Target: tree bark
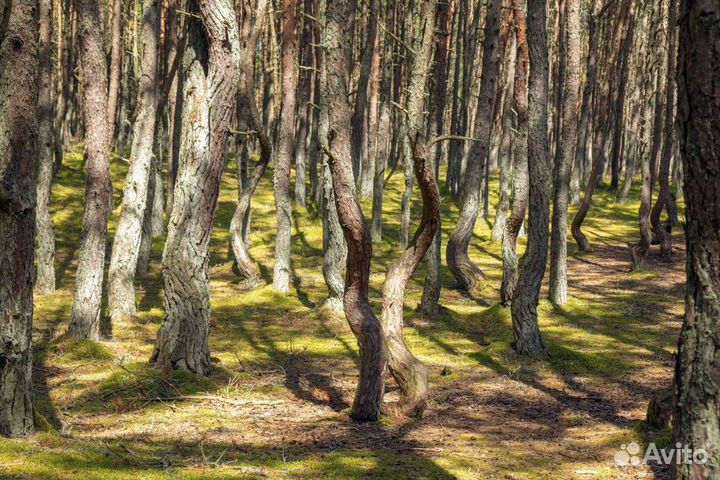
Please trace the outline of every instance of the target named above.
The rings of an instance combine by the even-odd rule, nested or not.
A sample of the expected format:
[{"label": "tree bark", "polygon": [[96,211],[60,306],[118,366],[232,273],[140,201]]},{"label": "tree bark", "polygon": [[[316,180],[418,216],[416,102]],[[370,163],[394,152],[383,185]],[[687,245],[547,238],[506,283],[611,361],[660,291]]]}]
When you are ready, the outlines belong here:
[{"label": "tree bark", "polygon": [[526,9],[523,0],[512,0],[516,37],[516,62],[513,92],[513,108],[517,115],[517,133],[514,145],[514,156],[512,191],[512,208],[506,224],[502,242],[503,272],[501,287],[501,303],[505,306],[510,306],[517,284],[518,272],[517,239],[524,221],[528,198],[528,89],[527,79],[529,58],[527,40]]},{"label": "tree bark", "polygon": [[720,55],[716,46],[720,37],[720,3],[716,0],[683,0],[681,4],[679,44],[680,50],[678,66],[680,143],[685,175],[684,191],[686,204],[687,228],[686,232],[687,262],[686,313],[679,340],[675,378],[675,396],[677,400],[674,417],[673,440],[694,451],[704,449],[709,460],[704,464],[675,464],[675,478],[679,480],[716,479],[720,471],[720,362],[717,355],[720,350],[720,219],[720,116],[718,105],[720,100],[716,87],[720,81]]},{"label": "tree bark", "polygon": [[[0,436],[23,436],[33,432],[32,355],[33,280],[36,191],[36,166],[38,115],[38,75],[40,70],[38,48],[38,15],[39,5],[37,0],[12,1],[0,12],[0,179],[0,265],[2,272],[0,279]],[[46,13],[50,6],[45,1],[40,12]]]},{"label": "tree bark", "polygon": [[369,279],[372,250],[370,235],[356,195],[352,167],[350,129],[350,111],[346,73],[348,69],[349,54],[346,30],[352,7],[350,0],[332,0],[327,3],[323,0],[325,26],[322,44],[325,48],[325,63],[322,91],[327,95],[328,109],[328,121],[327,150],[335,195],[335,202],[339,220],[348,247],[347,268],[344,299],[344,310],[351,329],[358,340],[360,355],[360,376],[352,408],[352,416],[356,421],[377,421],[381,414],[384,389],[383,373],[387,365],[387,347],[382,326],[370,307],[368,297]]},{"label": "tree bark", "polygon": [[122,10],[122,0],[112,0],[112,16],[111,39],[110,69],[109,74],[108,97],[107,107],[108,119],[108,133],[111,142],[115,134],[117,113],[118,97],[120,89],[120,83],[122,55],[121,40]]},{"label": "tree bark", "polygon": [[672,253],[672,237],[660,220],[662,210],[666,207],[669,218],[674,208],[674,200],[670,187],[670,166],[673,150],[673,132],[675,125],[675,101],[676,85],[675,80],[676,66],[677,35],[675,26],[677,15],[676,11],[677,0],[670,0],[668,19],[667,74],[666,95],[663,131],[664,139],[660,167],[658,176],[659,184],[659,194],[650,216],[653,233],[657,242],[660,246],[662,259],[668,260]]},{"label": "tree bark", "polygon": [[448,267],[455,278],[460,289],[470,293],[477,285],[480,278],[484,277],[480,268],[471,261],[468,254],[468,249],[473,233],[480,205],[482,174],[486,169],[493,118],[494,99],[496,94],[501,61],[500,57],[501,47],[500,37],[502,0],[488,0],[487,15],[484,40],[481,84],[475,123],[475,133],[478,141],[471,143],[468,159],[468,163],[464,178],[461,209],[457,224],[449,239],[446,252]]},{"label": "tree bark", "polygon": [[166,314],[159,331],[153,358],[163,370],[186,370],[206,376],[210,369],[210,356],[208,343],[210,312],[208,281],[209,244],[218,198],[227,145],[227,136],[234,109],[239,79],[240,50],[238,29],[235,14],[231,4],[225,0],[199,0],[189,2],[190,11],[194,13],[198,6],[202,22],[195,17],[188,17],[188,42],[184,56],[184,70],[186,74],[186,95],[183,113],[183,134],[182,151],[172,212],[163,259],[163,275]]},{"label": "tree bark", "polygon": [[141,73],[139,87],[139,95],[133,128],[133,138],[129,169],[127,174],[123,198],[123,204],[114,239],[108,276],[108,308],[112,323],[121,322],[136,315],[136,311],[134,281],[143,233],[143,223],[146,215],[150,176],[155,174],[152,163],[156,117],[158,73],[158,55],[160,36],[160,10],[159,0],[143,0],[143,18],[140,32],[142,47]]},{"label": "tree bark", "polygon": [[551,255],[550,268],[550,287],[549,294],[551,302],[556,305],[564,305],[568,301],[567,268],[567,223],[569,200],[569,185],[576,144],[577,122],[577,106],[580,84],[580,60],[582,55],[580,26],[581,20],[579,0],[565,0],[567,10],[562,41],[566,44],[567,55],[563,69],[565,77],[557,80],[563,83],[562,102],[562,117],[558,151],[555,164],[554,197],[552,219]]},{"label": "tree bark", "polygon": [[39,27],[39,61],[40,67],[38,109],[39,107],[38,130],[38,168],[37,191],[36,234],[36,255],[37,268],[35,284],[35,288],[38,293],[47,294],[55,291],[55,272],[54,268],[55,246],[55,237],[52,217],[50,212],[51,192],[53,173],[53,154],[55,147],[54,130],[53,126],[52,73],[53,66],[51,53],[53,24],[51,0],[40,0]]},{"label": "tree bark", "polygon": [[264,129],[257,108],[255,97],[254,65],[257,41],[265,18],[268,4],[268,0],[261,0],[257,3],[256,11],[251,28],[247,19],[244,23],[242,30],[243,35],[240,67],[239,110],[238,114],[246,117],[247,125],[257,134],[260,148],[260,159],[253,172],[252,176],[242,187],[237,206],[230,224],[230,230],[231,244],[240,275],[253,286],[260,282],[260,275],[249,254],[244,235],[251,205],[252,197],[271,159],[272,153],[271,142]]},{"label": "tree bark", "polygon": [[530,69],[529,84],[528,139],[529,201],[530,206],[528,218],[528,244],[511,309],[515,342],[514,349],[520,355],[537,356],[545,352],[538,325],[537,308],[542,281],[545,271],[548,251],[549,229],[550,193],[552,166],[547,137],[548,105],[548,58],[546,20],[546,0],[528,0],[528,38]]},{"label": "tree bark", "polygon": [[100,317],[108,219],[111,213],[112,191],[109,157],[109,136],[107,118],[107,72],[100,28],[100,14],[97,0],[75,0],[81,48],[80,59],[82,72],[83,112],[85,120],[86,146],[86,176],[85,207],[72,311],[72,318],[68,332],[72,337],[96,340],[100,339]]},{"label": "tree bark", "polygon": [[297,57],[297,39],[295,35],[297,0],[284,0],[282,18],[282,106],[278,136],[278,150],[276,154],[274,177],[274,187],[276,207],[277,231],[275,242],[275,264],[273,278],[273,287],[280,293],[289,293],[291,269],[290,251],[291,245],[292,213],[289,194],[291,171],[291,165],[294,154],[294,138],[296,103],[296,90],[297,78],[295,64]]}]

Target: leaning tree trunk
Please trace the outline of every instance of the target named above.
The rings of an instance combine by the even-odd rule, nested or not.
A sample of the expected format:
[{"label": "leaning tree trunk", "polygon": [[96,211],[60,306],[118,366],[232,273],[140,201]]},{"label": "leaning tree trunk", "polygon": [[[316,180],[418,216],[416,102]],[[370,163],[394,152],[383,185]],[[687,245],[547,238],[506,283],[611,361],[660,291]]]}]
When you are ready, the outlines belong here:
[{"label": "leaning tree trunk", "polygon": [[38,160],[36,234],[36,254],[37,268],[35,286],[37,292],[43,294],[55,292],[55,272],[54,268],[55,246],[55,236],[53,226],[53,221],[50,211],[51,191],[53,172],[53,155],[55,144],[53,127],[52,74],[52,30],[53,21],[51,0],[42,0],[40,4],[39,27],[39,59],[40,69],[38,106],[39,110],[38,127]]},{"label": "leaning tree trunk", "polygon": [[686,313],[679,340],[675,378],[675,396],[677,400],[674,417],[673,440],[694,451],[705,450],[708,460],[705,464],[678,463],[675,467],[675,478],[679,480],[717,479],[720,473],[720,363],[717,358],[720,347],[720,201],[720,96],[716,87],[720,82],[720,53],[716,47],[720,36],[720,0],[683,0],[680,14],[679,59],[679,117],[681,149],[685,174],[684,188],[687,222],[686,240],[687,260]]},{"label": "leaning tree trunk", "polygon": [[581,42],[581,17],[579,0],[566,0],[566,10],[563,40],[566,44],[566,64],[564,69],[565,77],[557,80],[563,83],[562,113],[561,130],[555,168],[553,213],[552,214],[552,226],[549,297],[554,305],[564,305],[568,301],[567,268],[567,225],[570,179],[576,144],[577,111],[576,106],[578,101],[580,84],[580,61],[582,53]]},{"label": "leaning tree trunk", "polygon": [[[36,189],[36,140],[38,116],[38,9],[38,0],[25,0],[9,3],[0,16],[0,179],[0,264],[2,271],[0,278],[0,435],[15,436],[27,435],[33,431],[32,358],[33,279]],[[43,1],[41,13],[44,19],[48,17],[49,1]]]},{"label": "leaning tree trunk", "polygon": [[424,114],[425,86],[432,64],[431,59],[432,53],[436,0],[426,0],[418,6],[418,25],[424,25],[424,31],[416,50],[410,81],[407,104],[408,119],[406,140],[411,148],[412,160],[416,177],[423,199],[423,211],[420,225],[411,244],[407,247],[402,256],[389,267],[383,290],[383,322],[389,354],[389,369],[401,390],[400,406],[404,413],[410,416],[421,416],[426,406],[428,382],[427,368],[408,350],[403,337],[403,320],[404,298],[407,283],[432,243],[439,226],[439,193],[436,181],[434,160],[431,156],[432,149],[424,137]]},{"label": "leaning tree trunk", "polygon": [[517,115],[517,133],[515,141],[513,155],[512,208],[506,223],[502,241],[503,273],[501,287],[501,303],[505,306],[510,306],[517,284],[518,272],[517,239],[523,224],[528,200],[528,160],[527,156],[528,148],[528,93],[527,76],[529,59],[527,41],[526,10],[523,4],[525,0],[512,0],[516,38],[516,62],[513,92],[513,108]]},{"label": "leaning tree trunk", "polygon": [[143,231],[151,175],[155,173],[152,168],[153,147],[156,118],[158,71],[158,55],[160,36],[160,9],[159,0],[143,0],[143,18],[140,32],[142,47],[141,72],[139,86],[139,97],[136,110],[129,170],[127,174],[124,192],[122,209],[114,239],[108,276],[108,308],[112,322],[118,322],[136,316],[134,281]]},{"label": "leaning tree trunk", "polygon": [[82,72],[83,112],[85,120],[86,146],[86,176],[85,207],[72,311],[72,319],[68,331],[71,337],[98,340],[100,336],[100,317],[108,219],[111,213],[112,191],[109,157],[109,136],[107,118],[107,68],[103,49],[99,5],[97,0],[75,0],[81,48],[80,61]]},{"label": "leaning tree trunk", "polygon": [[253,172],[252,176],[242,187],[238,203],[230,224],[230,232],[231,244],[240,275],[253,286],[257,285],[260,281],[260,275],[250,256],[244,235],[249,216],[252,197],[271,159],[272,153],[271,142],[266,133],[257,109],[255,97],[254,65],[257,41],[262,28],[268,4],[267,0],[260,0],[257,5],[252,28],[248,24],[248,18],[243,26],[243,49],[241,53],[239,99],[240,108],[238,114],[245,116],[249,127],[257,134],[260,147],[260,159]]},{"label": "leaning tree trunk", "polygon": [[468,157],[468,162],[464,178],[461,209],[457,224],[448,241],[446,252],[448,267],[455,278],[460,289],[469,292],[475,288],[483,274],[479,267],[470,260],[468,250],[479,210],[483,167],[487,170],[487,159],[492,128],[494,107],[501,61],[500,56],[501,49],[500,38],[502,0],[488,0],[484,40],[482,75],[475,121],[475,134],[478,140],[472,143]]},{"label": "leaning tree trunk", "polygon": [[190,10],[195,12],[199,4],[200,21],[196,16],[188,17],[188,43],[185,50],[183,67],[186,77],[186,95],[183,110],[183,126],[182,151],[174,197],[174,202],[163,259],[163,274],[166,314],[159,331],[153,358],[163,370],[181,369],[207,376],[210,369],[210,355],[208,342],[210,311],[208,278],[209,246],[226,152],[227,136],[234,109],[239,79],[239,35],[234,10],[228,0],[199,0],[189,2]]},{"label": "leaning tree trunk", "polygon": [[515,341],[514,348],[521,355],[536,356],[542,354],[544,349],[538,325],[537,308],[542,281],[545,271],[548,251],[549,229],[550,193],[552,167],[547,135],[548,107],[548,60],[546,18],[546,0],[528,0],[528,41],[530,66],[529,87],[528,136],[529,202],[530,206],[528,218],[528,243],[516,292],[512,301],[512,321]]},{"label": "leaning tree trunk", "polygon": [[387,365],[387,348],[382,326],[370,307],[368,296],[370,267],[372,255],[372,242],[356,195],[352,168],[350,126],[351,117],[346,76],[349,69],[349,44],[346,40],[346,28],[352,7],[351,0],[332,0],[327,3],[323,0],[325,26],[322,44],[325,48],[325,62],[322,92],[327,95],[328,117],[327,151],[335,195],[335,202],[339,219],[348,248],[347,267],[344,300],[345,313],[351,329],[358,340],[360,355],[360,376],[352,408],[352,417],[357,420],[376,420],[381,416],[384,387],[383,373]]},{"label": "leaning tree trunk", "polygon": [[276,290],[283,293],[289,292],[291,269],[290,257],[292,218],[292,212],[289,193],[291,173],[291,165],[294,153],[294,138],[296,103],[296,93],[297,75],[295,65],[297,57],[297,39],[295,33],[295,29],[297,21],[296,8],[297,0],[284,0],[282,18],[282,107],[277,141],[278,149],[276,156],[274,175],[274,187],[276,208],[277,230],[275,241],[275,262],[273,278],[273,285]]}]

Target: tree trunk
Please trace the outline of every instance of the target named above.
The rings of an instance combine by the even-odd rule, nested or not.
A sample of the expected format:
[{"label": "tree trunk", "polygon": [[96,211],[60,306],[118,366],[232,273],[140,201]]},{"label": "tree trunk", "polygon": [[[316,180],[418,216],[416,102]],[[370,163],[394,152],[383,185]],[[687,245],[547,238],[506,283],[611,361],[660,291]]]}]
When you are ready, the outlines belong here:
[{"label": "tree trunk", "polygon": [[679,340],[675,378],[675,397],[677,401],[674,418],[673,440],[694,451],[705,450],[708,461],[703,464],[678,463],[675,467],[675,478],[679,480],[716,479],[719,473],[720,447],[720,363],[717,358],[720,347],[720,220],[720,120],[718,90],[714,87],[720,83],[720,56],[716,47],[720,32],[720,3],[716,0],[683,0],[680,14],[679,95],[679,117],[681,148],[685,174],[684,192],[686,204],[687,226],[686,234],[687,260],[686,313]]},{"label": "tree trunk", "polygon": [[112,18],[111,45],[110,64],[107,107],[108,119],[108,133],[111,143],[115,134],[117,113],[118,97],[120,89],[121,63],[122,59],[121,36],[122,14],[122,0],[112,0]]},{"label": "tree trunk", "polygon": [[427,368],[408,350],[403,337],[403,318],[404,296],[407,283],[432,243],[439,225],[439,194],[436,181],[434,160],[431,156],[431,148],[424,136],[424,117],[425,87],[432,65],[433,30],[436,5],[436,0],[426,0],[417,6],[418,25],[424,25],[423,34],[416,49],[407,100],[408,123],[406,129],[407,141],[413,155],[404,161],[412,160],[416,177],[423,199],[423,211],[420,225],[412,242],[403,253],[388,269],[383,291],[383,325],[387,341],[389,357],[388,367],[401,390],[400,407],[407,416],[421,416],[427,403],[428,375]]},{"label": "tree trunk", "polygon": [[96,340],[100,339],[100,321],[103,278],[106,253],[106,240],[108,219],[111,213],[112,191],[109,157],[109,140],[108,123],[97,119],[107,120],[107,70],[102,45],[102,35],[100,31],[100,14],[97,0],[74,0],[78,14],[78,23],[81,49],[80,58],[82,73],[83,110],[85,121],[86,143],[86,176],[85,207],[72,311],[72,318],[68,332],[72,337]]},{"label": "tree trunk", "polygon": [[581,42],[581,17],[579,0],[565,0],[567,11],[563,28],[563,42],[565,42],[567,51],[566,64],[562,69],[566,77],[556,80],[563,83],[561,131],[555,169],[550,271],[550,287],[549,294],[551,302],[556,305],[563,305],[568,301],[567,270],[567,223],[569,200],[569,187],[576,143],[577,111],[576,107],[578,100],[580,84],[580,61],[582,53]]},{"label": "tree trunk", "polygon": [[352,417],[357,420],[366,421],[378,420],[381,414],[384,389],[383,373],[387,365],[387,348],[382,326],[370,307],[368,297],[369,279],[372,251],[370,235],[356,195],[352,168],[350,124],[351,118],[346,77],[349,57],[346,29],[352,6],[350,0],[331,0],[324,5],[327,0],[323,0],[325,26],[322,44],[325,48],[325,64],[322,91],[327,95],[328,111],[328,121],[327,148],[338,216],[348,248],[347,269],[344,299],[344,310],[351,329],[358,340],[360,355],[360,376],[352,408]]},{"label": "tree trunk", "polygon": [[506,224],[502,242],[503,274],[501,286],[501,303],[506,306],[510,305],[516,288],[518,275],[517,239],[524,221],[528,198],[528,89],[527,78],[529,58],[527,40],[526,9],[524,5],[524,0],[512,0],[516,38],[516,62],[513,92],[513,108],[517,115],[517,135],[515,140],[513,156],[512,208]]},{"label": "tree trunk", "polygon": [[514,349],[520,355],[537,356],[545,352],[538,325],[537,308],[542,281],[545,271],[548,251],[549,229],[550,193],[552,165],[548,145],[547,131],[548,111],[548,58],[546,20],[546,0],[528,0],[528,38],[530,69],[529,83],[528,138],[529,202],[530,206],[528,218],[528,243],[516,292],[512,301],[512,320],[515,340]]},{"label": "tree trunk", "polygon": [[215,215],[227,145],[227,136],[234,109],[239,79],[240,46],[235,13],[230,5],[222,0],[189,1],[190,12],[196,12],[198,4],[201,21],[195,17],[188,17],[188,43],[185,50],[183,68],[186,73],[186,94],[183,112],[183,137],[180,163],[172,212],[163,259],[163,274],[166,314],[159,331],[153,358],[163,370],[186,370],[206,376],[210,369],[210,357],[208,341],[210,313],[208,282],[209,243]]},{"label": "tree trunk", "polygon": [[448,266],[461,290],[470,292],[477,286],[479,278],[485,277],[480,268],[471,261],[468,254],[468,248],[472,236],[480,205],[482,174],[487,168],[487,159],[492,128],[494,100],[498,90],[497,86],[501,61],[500,56],[501,48],[500,35],[502,2],[498,0],[488,0],[487,15],[484,40],[481,84],[474,129],[477,140],[470,147],[467,167],[464,178],[461,209],[457,224],[449,239],[446,254]]},{"label": "tree trunk", "polygon": [[295,28],[297,23],[296,6],[297,0],[284,0],[282,16],[282,108],[280,119],[274,175],[274,187],[276,207],[277,231],[275,242],[275,264],[273,278],[273,286],[280,293],[289,293],[291,269],[290,252],[291,244],[292,212],[289,193],[291,172],[291,165],[294,154],[294,139],[296,100],[296,90],[297,78],[295,64],[297,57],[297,39],[295,33]]},{"label": "tree trunk", "polygon": [[[40,6],[36,0],[10,2],[0,12],[0,179],[0,264],[2,272],[0,279],[0,435],[23,436],[33,432],[32,355],[33,283],[36,188],[36,137],[38,130],[38,75],[40,70],[38,48],[38,11]],[[44,0],[40,12],[44,20],[48,18],[49,2]]]},{"label": "tree trunk", "polygon": [[676,24],[676,6],[677,0],[670,0],[668,19],[667,73],[666,96],[663,131],[664,139],[659,174],[659,194],[650,216],[653,232],[656,242],[660,244],[662,258],[668,260],[672,253],[672,237],[660,220],[662,210],[666,207],[669,218],[674,208],[674,200],[670,187],[670,165],[672,156],[673,132],[675,125],[675,93],[676,85],[675,81],[677,41]]},{"label": "tree trunk", "polygon": [[255,59],[256,46],[266,13],[268,4],[267,0],[260,0],[257,5],[252,28],[248,19],[243,23],[242,34],[243,32],[240,71],[239,103],[240,107],[238,114],[246,117],[247,125],[257,134],[260,147],[260,159],[253,172],[252,176],[243,186],[240,193],[239,200],[230,225],[231,244],[240,275],[253,286],[257,285],[260,281],[260,276],[249,254],[244,236],[251,205],[252,197],[271,159],[272,153],[271,142],[264,129],[257,108],[255,97],[256,89],[253,70]]},{"label": "tree trunk", "polygon": [[139,96],[133,129],[133,136],[129,170],[127,174],[123,198],[123,204],[114,239],[108,276],[108,308],[112,323],[121,322],[136,315],[134,282],[143,231],[143,223],[146,215],[148,195],[150,183],[150,176],[155,174],[152,164],[157,101],[158,65],[158,55],[160,36],[160,9],[159,0],[143,0],[143,18],[141,28],[142,57]]},{"label": "tree trunk", "polygon": [[43,294],[55,292],[55,272],[54,268],[55,246],[55,237],[52,217],[50,212],[51,192],[53,172],[53,155],[55,144],[53,122],[52,77],[52,28],[53,24],[52,11],[52,0],[41,0],[40,4],[39,27],[39,61],[40,67],[38,109],[38,168],[37,191],[36,234],[36,254],[37,268],[35,286],[37,292]]}]

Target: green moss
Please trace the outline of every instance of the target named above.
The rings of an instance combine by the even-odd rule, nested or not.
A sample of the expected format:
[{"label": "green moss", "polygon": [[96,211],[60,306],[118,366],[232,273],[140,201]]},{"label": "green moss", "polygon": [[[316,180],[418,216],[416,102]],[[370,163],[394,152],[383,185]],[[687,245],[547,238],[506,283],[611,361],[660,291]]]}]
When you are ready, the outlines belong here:
[{"label": "green moss", "polygon": [[57,354],[66,361],[72,361],[95,360],[101,361],[112,360],[114,357],[109,348],[101,343],[90,340],[82,339],[65,339],[64,341],[50,345],[49,350]]}]

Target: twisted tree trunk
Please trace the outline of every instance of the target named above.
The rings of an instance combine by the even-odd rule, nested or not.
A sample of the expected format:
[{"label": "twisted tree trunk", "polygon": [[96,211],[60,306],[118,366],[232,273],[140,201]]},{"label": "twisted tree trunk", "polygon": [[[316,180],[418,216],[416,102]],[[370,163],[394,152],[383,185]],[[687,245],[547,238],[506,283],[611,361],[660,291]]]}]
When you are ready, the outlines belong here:
[{"label": "twisted tree trunk", "polygon": [[514,145],[514,156],[512,191],[512,208],[507,220],[502,241],[503,273],[501,287],[501,302],[505,307],[510,305],[516,288],[518,275],[517,239],[523,224],[528,200],[528,125],[528,91],[527,76],[529,59],[527,40],[526,9],[524,5],[524,0],[512,0],[516,37],[516,62],[513,92],[513,108],[517,115],[517,134]]},{"label": "twisted tree trunk", "polygon": [[210,369],[210,356],[208,343],[210,312],[208,284],[209,245],[226,152],[227,136],[234,109],[239,79],[239,37],[235,14],[231,4],[226,0],[190,0],[189,7],[191,12],[199,11],[201,20],[195,17],[188,17],[188,43],[185,50],[183,69],[186,73],[186,96],[183,111],[183,135],[180,162],[172,212],[163,259],[163,275],[166,314],[158,333],[153,359],[164,370],[181,369],[207,376]]},{"label": "twisted tree trunk", "polygon": [[460,289],[469,292],[477,286],[479,279],[484,277],[480,268],[471,261],[468,254],[468,249],[473,233],[480,205],[482,174],[486,167],[492,128],[494,100],[496,94],[501,60],[500,58],[501,46],[500,37],[502,0],[489,0],[488,2],[484,41],[482,74],[478,104],[475,121],[475,133],[478,140],[471,145],[463,185],[461,209],[457,224],[449,239],[446,252],[448,267],[455,278]]},{"label": "twisted tree trunk", "polygon": [[249,18],[244,21],[242,29],[242,46],[240,70],[239,104],[240,106],[238,114],[245,116],[250,129],[257,133],[260,149],[260,159],[254,170],[252,175],[242,187],[238,203],[230,224],[230,232],[231,244],[240,275],[252,285],[257,285],[260,280],[260,275],[249,254],[244,235],[249,218],[252,197],[271,159],[272,153],[271,142],[264,129],[257,108],[255,97],[255,85],[253,68],[255,60],[257,40],[262,28],[268,5],[267,0],[259,0],[251,27]]},{"label": "twisted tree trunk", "polygon": [[[0,265],[2,272],[0,276],[0,435],[23,436],[33,432],[32,357],[33,281],[36,189],[36,139],[38,119],[38,74],[39,70],[38,39],[39,24],[37,20],[39,5],[37,0],[12,1],[0,11],[0,180]],[[44,1],[42,7],[43,18],[47,19],[49,1]]]},{"label": "twisted tree trunk", "polygon": [[327,6],[323,0],[325,26],[322,44],[325,48],[325,65],[321,90],[327,95],[328,117],[327,150],[335,195],[335,202],[339,220],[348,247],[347,268],[344,299],[344,310],[351,329],[358,341],[360,356],[360,376],[352,408],[352,418],[366,422],[376,420],[381,416],[384,387],[383,373],[387,365],[387,348],[382,326],[370,307],[368,297],[369,279],[372,250],[370,235],[357,199],[352,168],[350,125],[351,118],[346,77],[348,71],[349,45],[346,39],[346,29],[352,6],[350,0],[329,0]]}]

